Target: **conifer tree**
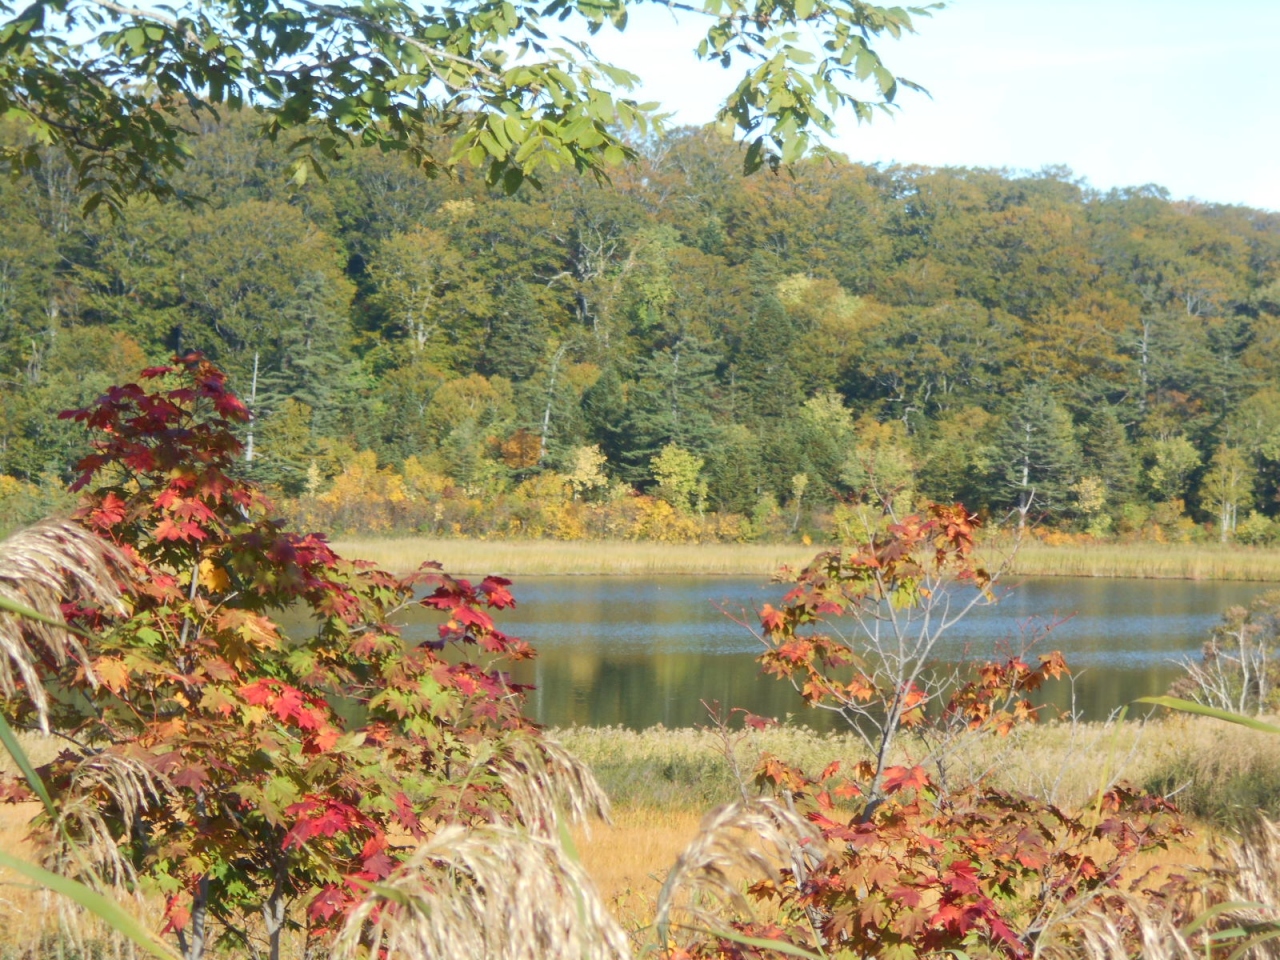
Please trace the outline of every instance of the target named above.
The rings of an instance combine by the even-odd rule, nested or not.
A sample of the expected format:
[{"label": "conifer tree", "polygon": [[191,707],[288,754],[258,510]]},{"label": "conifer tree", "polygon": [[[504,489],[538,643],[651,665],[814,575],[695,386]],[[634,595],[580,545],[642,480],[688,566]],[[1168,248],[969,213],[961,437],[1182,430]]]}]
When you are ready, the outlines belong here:
[{"label": "conifer tree", "polygon": [[1070,487],[1079,470],[1080,450],[1069,415],[1044,385],[1031,385],[1018,396],[996,438],[994,456],[1002,494],[998,499],[1019,513],[1019,527],[1025,525],[1028,515],[1037,510],[1059,512],[1067,503]]},{"label": "conifer tree", "polygon": [[1095,410],[1086,423],[1083,435],[1082,449],[1086,473],[1099,477],[1105,487],[1108,502],[1115,507],[1128,502],[1134,497],[1139,471],[1138,460],[1124,428],[1112,407],[1102,406]]}]

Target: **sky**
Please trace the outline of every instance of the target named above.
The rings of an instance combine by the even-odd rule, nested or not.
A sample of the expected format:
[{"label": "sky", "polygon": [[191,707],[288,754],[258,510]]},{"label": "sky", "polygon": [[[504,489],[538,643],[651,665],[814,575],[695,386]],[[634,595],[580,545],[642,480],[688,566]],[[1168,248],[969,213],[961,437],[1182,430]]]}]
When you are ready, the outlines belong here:
[{"label": "sky", "polygon": [[[992,167],[1031,170],[1064,164],[1097,189],[1158,183],[1175,196],[1280,210],[1280,0],[954,0],[931,17],[917,20],[917,34],[875,44],[889,69],[927,87],[931,96],[902,92],[899,113],[860,125],[851,114],[840,114],[834,147],[859,162]],[[664,7],[637,5],[625,33],[603,32],[590,41],[596,54],[643,77],[637,99],[660,101],[678,123],[706,123],[736,78],[718,66],[694,61],[698,25],[677,23]]]}]

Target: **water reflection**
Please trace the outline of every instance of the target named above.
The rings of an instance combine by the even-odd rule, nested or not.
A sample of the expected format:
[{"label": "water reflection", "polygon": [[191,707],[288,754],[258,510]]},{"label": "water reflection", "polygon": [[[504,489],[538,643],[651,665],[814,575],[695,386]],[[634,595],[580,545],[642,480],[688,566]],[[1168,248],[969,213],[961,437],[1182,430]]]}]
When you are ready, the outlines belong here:
[{"label": "water reflection", "polygon": [[[534,663],[518,665],[516,680],[537,684],[528,706],[535,719],[553,725],[687,726],[706,720],[699,700],[715,700],[771,716],[797,715],[807,724],[826,729],[832,721],[826,712],[808,710],[786,683],[760,675],[753,659],[760,649],[749,631],[725,614],[742,614],[782,595],[785,587],[742,578],[678,578],[567,577],[522,579],[515,585],[519,607],[500,618],[504,629],[533,643],[540,655]],[[1073,704],[1089,718],[1100,718],[1134,697],[1162,693],[1179,671],[1172,660],[1197,655],[1205,637],[1227,606],[1246,603],[1269,586],[1258,584],[1122,580],[1044,579],[1019,582],[996,606],[979,609],[954,629],[937,651],[940,660],[990,656],[1000,643],[1020,644],[1036,624],[1061,620],[1041,649],[1061,649],[1080,678],[1073,684],[1051,684],[1046,696],[1061,710]],[[410,629],[427,631],[426,621]]]}]

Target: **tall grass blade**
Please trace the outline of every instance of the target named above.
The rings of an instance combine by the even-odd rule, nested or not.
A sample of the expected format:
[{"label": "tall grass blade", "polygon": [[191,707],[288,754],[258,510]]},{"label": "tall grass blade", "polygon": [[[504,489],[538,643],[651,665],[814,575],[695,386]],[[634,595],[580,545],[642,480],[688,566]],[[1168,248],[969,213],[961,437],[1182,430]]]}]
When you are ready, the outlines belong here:
[{"label": "tall grass blade", "polygon": [[1239,725],[1265,733],[1280,734],[1280,727],[1244,715],[1207,706],[1196,702],[1168,696],[1139,697],[1135,702],[1151,704],[1185,712],[1214,718]]},{"label": "tall grass blade", "polygon": [[52,800],[41,778],[18,741],[12,728],[4,717],[0,713],[0,741],[10,755],[32,789],[42,802],[51,822],[58,822],[57,812]]},{"label": "tall grass blade", "polygon": [[743,945],[776,953],[802,958],[802,960],[826,960],[826,954],[817,954],[800,947],[787,943],[766,938],[751,937],[732,930],[716,929],[707,929],[681,924],[670,925]]},{"label": "tall grass blade", "polygon": [[103,896],[84,884],[52,872],[0,850],[0,865],[20,874],[41,886],[68,898],[101,920],[143,950],[160,960],[182,960],[179,956],[159,940],[136,919],[110,898]]},{"label": "tall grass blade", "polygon": [[0,611],[4,611],[35,622],[72,633],[89,640],[95,639],[93,635],[69,624],[62,620],[47,616],[30,607],[0,595]]},{"label": "tall grass blade", "polygon": [[1227,901],[1213,906],[1201,912],[1188,924],[1182,928],[1183,935],[1189,937],[1218,917],[1224,914],[1234,913],[1245,910],[1255,910],[1266,909],[1266,905],[1260,903],[1240,901]]}]

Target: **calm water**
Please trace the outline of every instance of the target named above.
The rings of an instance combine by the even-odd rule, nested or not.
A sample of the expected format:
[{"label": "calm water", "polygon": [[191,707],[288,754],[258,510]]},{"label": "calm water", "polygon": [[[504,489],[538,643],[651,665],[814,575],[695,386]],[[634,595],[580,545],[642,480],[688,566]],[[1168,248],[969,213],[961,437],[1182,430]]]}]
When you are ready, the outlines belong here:
[{"label": "calm water", "polygon": [[[519,606],[499,618],[501,628],[533,643],[540,655],[533,663],[520,665],[515,678],[538,686],[530,695],[529,712],[548,725],[688,726],[707,719],[699,700],[713,700],[779,718],[792,714],[811,726],[826,727],[827,713],[808,710],[785,682],[761,676],[753,659],[761,650],[756,639],[725,613],[748,617],[762,602],[777,602],[787,588],[752,578],[622,577],[520,578],[514,588]],[[954,630],[937,654],[942,661],[991,657],[1000,644],[1020,646],[1035,624],[1065,618],[1035,650],[1061,649],[1078,677],[1074,685],[1075,706],[1088,718],[1099,718],[1137,696],[1163,693],[1180,671],[1173,661],[1198,654],[1204,639],[1229,605],[1244,604],[1271,587],[1259,584],[1057,578],[1020,581],[995,606],[977,610]],[[1064,709],[1073,700],[1071,686],[1060,682],[1047,691],[1047,698]]]}]

